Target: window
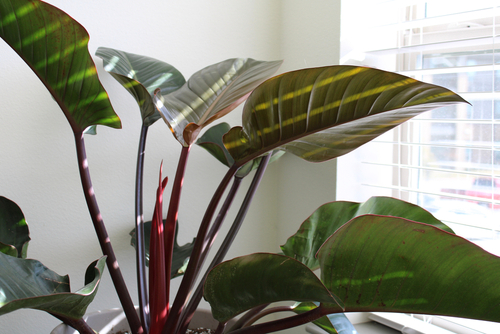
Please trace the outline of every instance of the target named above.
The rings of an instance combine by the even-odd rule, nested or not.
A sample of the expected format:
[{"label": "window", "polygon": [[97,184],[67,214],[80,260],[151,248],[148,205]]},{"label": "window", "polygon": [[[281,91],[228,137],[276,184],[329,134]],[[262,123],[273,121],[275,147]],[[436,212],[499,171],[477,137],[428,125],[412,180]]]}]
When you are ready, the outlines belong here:
[{"label": "window", "polygon": [[427,82],[446,87],[458,93],[472,104],[447,107],[428,112],[408,122],[359,149],[338,159],[338,200],[366,201],[370,196],[393,196],[420,205],[448,224],[456,232],[496,255],[500,255],[500,172],[500,5],[499,1],[395,0],[378,0],[356,1],[342,0],[341,64],[365,65],[396,72]]}]

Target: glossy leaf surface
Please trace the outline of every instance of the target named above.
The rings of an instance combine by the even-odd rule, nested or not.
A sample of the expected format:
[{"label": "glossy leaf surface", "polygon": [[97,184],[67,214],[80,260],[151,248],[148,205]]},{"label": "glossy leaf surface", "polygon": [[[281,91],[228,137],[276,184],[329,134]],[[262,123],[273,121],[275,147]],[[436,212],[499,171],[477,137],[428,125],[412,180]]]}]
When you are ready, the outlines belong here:
[{"label": "glossy leaf surface", "polygon": [[422,208],[413,204],[398,199],[387,197],[372,197],[368,201],[361,203],[342,201],[338,201],[324,204],[313,213],[307,220],[303,222],[297,233],[290,237],[285,244],[281,248],[285,255],[295,258],[314,270],[319,267],[319,262],[316,256],[317,251],[329,237],[343,225],[353,218],[363,215],[369,214],[400,217],[407,219],[432,225],[449,232],[454,233],[451,229],[433,216],[429,212]]},{"label": "glossy leaf surface", "polygon": [[410,221],[400,218],[365,215],[352,220],[339,229],[332,237],[328,239],[318,252],[321,268],[322,280],[332,293],[336,294],[345,302],[345,312],[369,311],[436,314],[496,321],[500,321],[500,289],[497,283],[500,278],[500,258],[489,253],[469,241],[429,225]]},{"label": "glossy leaf surface", "polygon": [[364,144],[409,119],[425,111],[444,106],[465,101],[457,95],[442,87],[420,82],[404,76],[371,68],[348,66],[329,66],[331,67],[313,68],[290,72],[275,77],[267,81],[254,90],[245,104],[242,119],[242,127],[234,127],[224,138],[224,143],[235,160],[241,164],[271,150],[279,149],[287,151],[308,161],[319,162],[335,158],[347,153]]},{"label": "glossy leaf surface", "polygon": [[111,105],[106,92],[99,81],[96,69],[87,47],[89,38],[87,31],[77,22],[65,13],[57,8],[44,2],[35,0],[0,0],[0,37],[4,39],[31,68],[47,88],[63,111],[75,132],[80,132],[93,125],[105,125],[115,128],[121,128],[121,123]]},{"label": "glossy leaf surface", "polygon": [[256,306],[273,302],[290,300],[295,301],[315,301],[329,303],[336,303],[336,299],[328,291],[314,273],[301,263],[291,258],[282,255],[272,254],[256,253],[224,262],[214,268],[207,277],[204,290],[204,297],[210,303],[214,318],[221,322],[225,322],[237,315]]},{"label": "glossy leaf surface", "polygon": [[105,266],[105,257],[101,258],[90,265],[85,276],[85,286],[74,293],[70,293],[69,276],[61,276],[52,271],[36,260],[16,258],[0,253],[0,290],[2,294],[0,300],[0,315],[5,314],[23,308],[32,308],[76,319],[82,318],[87,308],[94,298]]},{"label": "glossy leaf surface", "polygon": [[30,241],[28,225],[27,224],[23,212],[16,203],[4,197],[0,196],[0,251],[11,256],[22,258],[25,258],[27,253],[28,243]]},{"label": "glossy leaf surface", "polygon": [[183,75],[171,65],[156,59],[144,56],[104,47],[99,47],[96,52],[96,55],[103,59],[104,69],[110,73],[135,99],[139,105],[143,122],[148,127],[161,117],[154,105],[152,97],[155,90],[159,88],[163,94],[168,94],[180,88],[185,82]]},{"label": "glossy leaf surface", "polygon": [[[322,329],[331,334],[356,334],[358,333],[352,324],[347,318],[344,313],[329,314],[312,322],[318,326]],[[306,312],[316,308],[318,306],[313,303],[309,302],[299,303],[300,304],[295,305],[293,311],[298,314]]]},{"label": "glossy leaf surface", "polygon": [[193,74],[185,85],[175,92],[166,95],[158,89],[154,96],[154,102],[164,120],[170,127],[177,140],[184,146],[188,146],[194,143],[200,130],[205,126],[228,113],[245,100],[249,93],[261,83],[277,71],[282,62],[278,61],[267,62],[250,59],[237,58],[227,60],[207,67]]},{"label": "glossy leaf surface", "polygon": [[[173,254],[171,273],[171,278],[173,278],[181,275],[184,273],[184,269],[191,255],[194,244],[195,238],[193,238],[193,242],[180,246],[177,241],[178,223],[175,231],[176,231]],[[146,265],[149,265],[150,249],[151,220],[144,223],[145,242],[146,258]],[[135,228],[129,233],[131,236],[131,244],[135,249],[136,245],[136,237]],[[166,220],[163,220],[164,225]]]}]

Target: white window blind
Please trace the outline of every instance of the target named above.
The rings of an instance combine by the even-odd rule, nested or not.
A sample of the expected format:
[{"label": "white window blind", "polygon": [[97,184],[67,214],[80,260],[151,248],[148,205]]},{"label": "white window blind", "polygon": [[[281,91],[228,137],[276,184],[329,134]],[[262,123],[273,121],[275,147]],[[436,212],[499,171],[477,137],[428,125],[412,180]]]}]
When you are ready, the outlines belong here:
[{"label": "white window blind", "polygon": [[[338,160],[338,200],[366,201],[370,196],[393,196],[422,206],[449,225],[457,233],[496,255],[500,255],[500,1],[394,0],[342,0],[341,64],[364,65],[400,73],[416,79],[446,87],[459,94],[472,104],[447,107],[425,113]],[[500,333],[499,325],[477,322],[473,325],[463,322],[464,331],[452,330],[467,333]],[[426,321],[444,322],[443,318],[431,317]],[[453,327],[462,320],[452,320]]]},{"label": "white window blind", "polygon": [[[455,91],[472,104],[442,108],[423,114],[364,147],[359,151],[340,159],[339,198],[363,201],[374,195],[394,196],[421,205],[449,224],[458,233],[472,240],[489,251],[500,255],[500,191],[500,17],[498,1],[416,1],[394,0],[390,1],[370,0],[362,4],[358,1],[342,1],[342,64],[360,64],[397,72],[423,81],[440,85]],[[342,172],[351,174],[347,179]]]}]

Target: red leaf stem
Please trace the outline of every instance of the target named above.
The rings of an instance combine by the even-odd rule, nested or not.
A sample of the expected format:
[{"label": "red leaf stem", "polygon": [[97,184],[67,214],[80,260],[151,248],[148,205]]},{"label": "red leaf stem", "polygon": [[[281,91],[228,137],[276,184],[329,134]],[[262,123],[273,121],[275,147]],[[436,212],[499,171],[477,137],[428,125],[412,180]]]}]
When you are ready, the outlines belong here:
[{"label": "red leaf stem", "polygon": [[168,304],[167,280],[168,282],[171,276],[166,277],[165,264],[165,253],[164,234],[162,216],[163,192],[167,184],[168,178],[162,179],[162,167],[161,165],[159,176],[159,186],[157,191],[155,208],[152,220],[152,224],[150,240],[150,262],[149,285],[150,287],[149,294],[151,314],[151,321],[150,334],[160,334],[167,318],[169,305]]},{"label": "red leaf stem", "polygon": [[185,148],[183,145],[172,189],[165,225],[164,241],[165,245],[164,251],[165,267],[165,277],[169,278],[166,282],[167,301],[169,301],[170,293],[170,277],[172,262],[175,237],[175,231],[178,215],[181,192],[188,158],[190,150],[190,146]]},{"label": "red leaf stem", "polygon": [[201,255],[205,246],[205,239],[212,219],[219,202],[231,180],[239,167],[233,165],[228,171],[217,189],[211,200],[200,225],[193,250],[186,271],[184,275],[165,326],[162,333],[167,334],[175,333],[181,314],[184,309],[193,285],[199,272],[197,270],[200,263],[204,260]]}]

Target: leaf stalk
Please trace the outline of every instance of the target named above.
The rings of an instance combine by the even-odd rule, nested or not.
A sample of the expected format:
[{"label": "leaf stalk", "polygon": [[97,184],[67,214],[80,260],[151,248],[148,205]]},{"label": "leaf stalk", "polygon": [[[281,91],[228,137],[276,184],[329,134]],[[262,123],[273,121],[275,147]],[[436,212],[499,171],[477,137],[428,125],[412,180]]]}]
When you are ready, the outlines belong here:
[{"label": "leaf stalk", "polygon": [[249,327],[245,327],[235,331],[231,332],[231,334],[257,334],[268,333],[282,330],[294,327],[308,323],[320,318],[324,316],[339,311],[325,307],[321,304],[316,308],[304,313],[289,317],[265,323],[254,325]]},{"label": "leaf stalk", "polygon": [[88,167],[88,162],[86,154],[84,141],[83,132],[74,132],[75,138],[75,142],[79,169],[82,186],[88,209],[102,250],[103,254],[107,256],[106,263],[119,298],[131,328],[133,334],[139,334],[144,333],[139,317],[137,314],[121,272],[99,209],[92,184]]},{"label": "leaf stalk", "polygon": [[[245,218],[251,203],[259,186],[271,157],[271,153],[263,157],[255,174],[251,184],[244,199],[236,217],[222,244],[218,250],[208,269],[206,271],[186,309],[186,316],[183,322],[180,332],[187,327],[188,324],[200,302],[203,294],[203,286],[209,272],[217,265],[222,262],[234,240]],[[221,229],[219,225],[217,229]],[[206,256],[206,251],[204,255]]]},{"label": "leaf stalk", "polygon": [[145,151],[148,128],[150,127],[143,124],[141,130],[138,151],[136,173],[135,209],[136,221],[136,266],[138,291],[139,313],[142,326],[147,334],[149,331],[149,308],[146,273],[145,254],[144,218],[143,209],[143,188],[144,166]]},{"label": "leaf stalk", "polygon": [[174,333],[179,321],[179,319],[184,308],[193,284],[196,279],[198,266],[202,263],[201,255],[204,248],[205,247],[206,237],[210,223],[222,196],[229,183],[239,168],[233,165],[228,171],[221,182],[210,202],[200,226],[189,263],[181,283],[165,326],[162,333],[167,334]]},{"label": "leaf stalk", "polygon": [[87,323],[83,318],[77,319],[75,319],[51,313],[53,316],[62,321],[62,322],[78,331],[81,334],[94,334],[96,333]]},{"label": "leaf stalk", "polygon": [[181,152],[177,169],[173,185],[166,219],[165,226],[164,242],[165,248],[165,267],[166,287],[166,299],[168,304],[170,294],[170,276],[172,263],[176,223],[178,218],[178,214],[181,192],[188,158],[190,150],[190,146],[183,146]]}]

